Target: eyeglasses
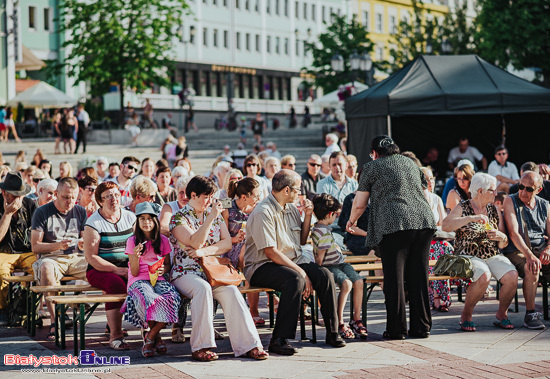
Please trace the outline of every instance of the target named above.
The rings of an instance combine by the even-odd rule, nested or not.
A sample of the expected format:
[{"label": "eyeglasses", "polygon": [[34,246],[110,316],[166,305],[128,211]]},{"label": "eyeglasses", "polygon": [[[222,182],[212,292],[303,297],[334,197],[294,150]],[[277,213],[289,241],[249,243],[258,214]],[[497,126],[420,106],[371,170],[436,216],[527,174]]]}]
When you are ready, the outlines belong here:
[{"label": "eyeglasses", "polygon": [[96,189],[96,187],[92,187],[88,186],[83,188],[89,191],[89,192],[94,193]]},{"label": "eyeglasses", "polygon": [[460,179],[456,178],[456,181],[461,182],[469,182],[469,180],[467,179]]},{"label": "eyeglasses", "polygon": [[518,189],[521,190],[525,190],[530,193],[532,193],[538,188],[532,187],[527,187],[524,185],[520,183],[519,185],[518,183]]},{"label": "eyeglasses", "polygon": [[104,200],[107,200],[120,199],[121,197],[120,193],[116,193],[114,194],[112,193],[106,196],[104,196],[100,197]]},{"label": "eyeglasses", "polygon": [[426,179],[429,181],[435,181],[435,177],[430,177]]},{"label": "eyeglasses", "polygon": [[258,166],[258,163],[248,163],[247,162],[246,167]]},{"label": "eyeglasses", "polygon": [[308,162],[308,166],[309,165],[313,167],[320,167],[323,165],[319,164]]},{"label": "eyeglasses", "polygon": [[301,194],[301,188],[291,187],[289,186],[290,189],[298,193],[299,194]]},{"label": "eyeglasses", "polygon": [[34,178],[32,179],[34,183],[40,183],[40,181],[41,181],[45,178]]},{"label": "eyeglasses", "polygon": [[251,198],[253,198],[257,200],[261,200],[261,196],[259,194],[257,195],[251,194],[247,195]]},{"label": "eyeglasses", "polygon": [[138,171],[138,168],[136,166],[128,165],[127,164],[127,168],[132,170],[136,172]]}]

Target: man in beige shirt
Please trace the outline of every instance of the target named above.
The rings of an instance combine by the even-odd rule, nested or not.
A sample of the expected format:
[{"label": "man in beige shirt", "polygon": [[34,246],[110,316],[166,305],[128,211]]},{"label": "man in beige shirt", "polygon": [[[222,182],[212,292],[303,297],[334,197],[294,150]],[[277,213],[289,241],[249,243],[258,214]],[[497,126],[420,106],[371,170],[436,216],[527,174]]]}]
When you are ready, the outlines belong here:
[{"label": "man in beige shirt", "polygon": [[307,298],[315,290],[321,303],[321,310],[327,331],[326,342],[334,347],[344,347],[345,343],[338,333],[335,284],[332,274],[325,268],[320,267],[302,255],[301,245],[305,244],[310,230],[313,207],[310,201],[306,199],[304,205],[305,217],[302,224],[300,213],[294,204],[301,192],[301,176],[294,171],[283,169],[272,178],[272,193],[258,204],[249,217],[246,230],[246,246],[244,258],[244,274],[249,283],[254,286],[273,288],[281,293],[276,321],[268,351],[283,355],[294,355],[297,351],[287,340],[295,338],[298,316],[302,297]]}]

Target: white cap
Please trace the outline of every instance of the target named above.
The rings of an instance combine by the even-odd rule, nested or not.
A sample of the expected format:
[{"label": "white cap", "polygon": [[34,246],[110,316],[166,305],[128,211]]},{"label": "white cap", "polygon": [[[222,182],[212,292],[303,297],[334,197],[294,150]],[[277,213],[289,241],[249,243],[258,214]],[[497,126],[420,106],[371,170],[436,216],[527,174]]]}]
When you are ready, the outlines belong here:
[{"label": "white cap", "polygon": [[475,170],[473,163],[470,160],[466,159],[462,159],[459,161],[458,162],[456,167],[459,167],[463,165],[467,165],[471,167],[473,171],[474,170]]}]

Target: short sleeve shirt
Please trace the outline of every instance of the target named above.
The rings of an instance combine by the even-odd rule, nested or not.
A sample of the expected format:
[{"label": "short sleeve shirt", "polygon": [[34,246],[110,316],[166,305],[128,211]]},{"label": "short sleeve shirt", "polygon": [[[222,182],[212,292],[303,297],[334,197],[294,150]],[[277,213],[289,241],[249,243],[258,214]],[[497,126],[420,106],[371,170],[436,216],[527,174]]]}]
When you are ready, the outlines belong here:
[{"label": "short sleeve shirt", "polygon": [[322,266],[332,266],[344,263],[344,258],[342,253],[331,232],[332,228],[330,226],[317,223],[312,229],[311,234],[314,255],[317,256],[319,250],[327,250],[323,258]]},{"label": "short sleeve shirt", "polygon": [[[150,280],[149,273],[149,264],[155,263],[163,257],[170,254],[171,248],[169,239],[165,235],[160,235],[161,240],[160,251],[160,255],[155,254],[151,241],[147,241],[144,245],[144,253],[140,256],[139,263],[139,272],[137,276],[132,276],[130,268],[128,272],[128,289],[136,280]],[[135,236],[131,236],[126,243],[125,254],[128,255],[134,255],[133,250],[135,246]],[[158,280],[165,280],[164,277],[159,275]]]},{"label": "short sleeve shirt", "polygon": [[[512,180],[520,180],[518,170],[515,164],[507,161],[504,166],[501,165],[495,160],[489,164],[488,169],[488,174],[495,177],[498,175],[503,176]],[[500,182],[497,183],[500,184]]]},{"label": "short sleeve shirt", "polygon": [[471,161],[475,166],[475,161],[481,161],[483,158],[483,154],[476,148],[472,146],[468,146],[468,147],[464,153],[460,152],[459,147],[456,147],[450,150],[448,157],[448,163],[454,163],[461,159],[467,159]]},{"label": "short sleeve shirt", "polygon": [[308,258],[303,255],[300,244],[301,224],[300,213],[294,204],[286,204],[284,208],[279,204],[273,195],[269,194],[264,200],[259,203],[251,213],[248,220],[246,228],[246,239],[244,261],[244,274],[247,280],[250,280],[256,269],[266,263],[271,262],[265,254],[265,248],[272,247],[276,248],[297,264],[308,263]]},{"label": "short sleeve shirt", "polygon": [[[50,202],[36,209],[33,216],[31,229],[43,232],[43,237],[42,242],[49,243],[59,242],[63,240],[75,240],[80,238],[81,233],[84,229],[87,218],[85,209],[79,205],[75,205],[67,214],[63,214],[55,207],[54,202]],[[73,243],[65,250],[61,250],[50,252],[50,254],[70,254],[78,252],[77,243]]]},{"label": "short sleeve shirt", "polygon": [[327,193],[334,197],[342,204],[347,196],[352,193],[356,191],[358,187],[358,183],[357,181],[346,176],[346,181],[342,187],[343,188],[338,188],[335,180],[333,178],[331,174],[324,178],[320,180],[317,184],[317,194]]}]

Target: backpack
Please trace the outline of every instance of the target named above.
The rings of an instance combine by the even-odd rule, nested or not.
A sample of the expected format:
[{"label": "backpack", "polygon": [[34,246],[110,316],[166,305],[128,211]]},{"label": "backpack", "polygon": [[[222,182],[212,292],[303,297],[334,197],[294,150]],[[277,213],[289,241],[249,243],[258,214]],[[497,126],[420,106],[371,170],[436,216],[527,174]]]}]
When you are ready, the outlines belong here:
[{"label": "backpack", "polygon": [[29,292],[28,287],[24,286],[20,283],[15,283],[12,288],[12,297],[8,305],[8,324],[11,326],[22,326],[26,323],[27,319],[27,299]]}]

